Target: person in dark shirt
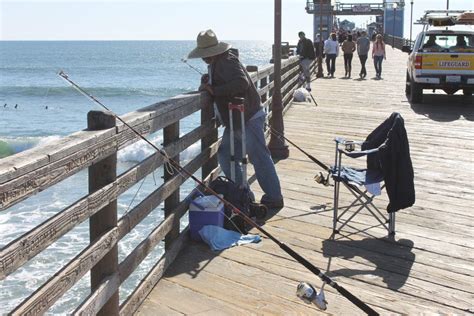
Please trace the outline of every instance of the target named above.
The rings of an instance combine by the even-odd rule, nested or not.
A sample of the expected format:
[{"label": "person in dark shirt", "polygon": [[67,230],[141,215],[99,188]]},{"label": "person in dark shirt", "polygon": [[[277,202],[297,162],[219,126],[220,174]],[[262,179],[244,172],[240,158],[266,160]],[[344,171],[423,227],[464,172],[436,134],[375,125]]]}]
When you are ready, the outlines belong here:
[{"label": "person in dark shirt", "polygon": [[[254,165],[255,172],[257,180],[264,193],[260,202],[271,209],[282,208],[284,203],[279,180],[270,152],[267,147],[264,133],[265,113],[261,104],[260,96],[248,73],[239,60],[236,54],[231,51],[231,45],[223,42],[219,42],[213,30],[199,32],[197,39],[197,47],[189,53],[188,58],[201,58],[208,66],[208,73],[202,76],[200,90],[205,90],[213,97],[217,110],[217,114],[225,128],[220,146],[218,150],[218,157],[219,163],[225,175],[230,178],[231,173],[230,158],[230,142],[235,140],[230,140],[229,119],[228,105],[234,97],[244,97],[245,128],[246,136],[245,143],[250,162]],[[234,123],[235,133],[236,160],[241,161],[242,155],[241,150],[242,135],[239,124]],[[242,179],[242,167],[236,163],[235,172],[236,176],[235,183],[244,183],[248,186],[247,179]],[[235,119],[240,116],[234,115]]]},{"label": "person in dark shirt", "polygon": [[422,48],[427,51],[432,52],[437,52],[441,50],[441,46],[436,43],[436,35],[430,35],[427,41],[423,46]]},{"label": "person in dark shirt", "polygon": [[310,86],[311,78],[310,69],[312,63],[316,57],[315,50],[313,44],[311,40],[305,37],[305,33],[301,31],[298,35],[300,39],[297,45],[297,55],[299,55],[300,60],[300,64],[304,74],[306,84],[305,88],[309,91],[311,90]]}]

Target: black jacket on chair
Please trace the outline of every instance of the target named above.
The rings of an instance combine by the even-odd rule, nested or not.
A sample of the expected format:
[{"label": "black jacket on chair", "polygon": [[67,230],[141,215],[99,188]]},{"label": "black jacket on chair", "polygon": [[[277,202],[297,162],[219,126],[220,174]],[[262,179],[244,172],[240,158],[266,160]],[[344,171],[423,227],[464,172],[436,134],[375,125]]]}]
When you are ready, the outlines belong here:
[{"label": "black jacket on chair", "polygon": [[378,152],[374,154],[369,154],[367,158],[367,169],[378,169],[382,170],[389,200],[387,208],[387,212],[394,212],[412,206],[415,202],[414,173],[409,150],[409,145],[403,119],[399,113],[394,112],[392,115],[367,136],[366,140],[362,147],[362,150],[379,148]]}]

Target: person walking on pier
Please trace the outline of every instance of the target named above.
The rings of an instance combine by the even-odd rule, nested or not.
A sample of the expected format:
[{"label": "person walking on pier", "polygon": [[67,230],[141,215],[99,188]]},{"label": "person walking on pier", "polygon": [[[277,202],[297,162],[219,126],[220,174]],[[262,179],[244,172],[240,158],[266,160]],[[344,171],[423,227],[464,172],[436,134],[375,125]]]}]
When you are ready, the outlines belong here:
[{"label": "person walking on pier", "polygon": [[321,38],[320,34],[318,33],[315,38],[314,44],[315,50],[316,58],[322,57],[323,52],[323,48],[324,44],[322,39]]},{"label": "person walking on pier", "polygon": [[325,41],[324,46],[324,52],[326,55],[326,64],[328,73],[328,77],[334,78],[336,59],[339,53],[339,45],[337,41],[337,37],[335,33],[331,33],[330,37]]},{"label": "person walking on pier", "polygon": [[353,54],[356,49],[355,43],[353,42],[351,33],[349,34],[346,39],[343,43],[341,48],[344,54],[343,57],[344,57],[345,75],[346,79],[351,77],[351,73],[352,63]]},{"label": "person walking on pier", "polygon": [[315,50],[313,44],[311,40],[305,37],[305,33],[301,31],[298,33],[299,39],[297,46],[297,50],[296,52],[300,59],[300,65],[303,71],[305,78],[306,85],[305,88],[309,91],[311,91],[310,85],[311,79],[311,75],[310,71],[311,65],[315,58]]},{"label": "person walking on pier", "polygon": [[361,34],[361,35],[362,36],[357,39],[357,51],[361,65],[361,70],[359,75],[361,79],[365,78],[367,75],[366,66],[366,62],[368,58],[368,53],[370,49],[370,41],[365,31],[364,30]]},{"label": "person walking on pier", "polygon": [[[218,41],[215,33],[211,30],[199,32],[197,39],[197,47],[189,53],[188,58],[201,58],[208,66],[208,73],[202,76],[199,90],[208,92],[214,99],[217,110],[217,114],[225,128],[220,146],[218,150],[218,161],[225,175],[229,178],[231,174],[230,169],[230,142],[235,140],[230,140],[228,104],[233,97],[244,97],[244,106],[246,137],[245,141],[250,162],[254,165],[255,172],[257,180],[264,193],[261,199],[261,203],[266,205],[269,209],[282,208],[284,204],[279,179],[269,150],[266,145],[264,132],[265,114],[261,102],[260,96],[248,73],[239,60],[237,55],[231,50],[231,45]],[[240,130],[235,130],[234,136],[236,141],[235,148],[241,148],[241,144],[236,144],[242,141],[242,134]],[[242,183],[242,168],[237,163],[236,172],[236,183]],[[234,124],[236,129],[241,124]],[[241,161],[241,157],[235,157]],[[236,156],[240,155],[237,151]]]},{"label": "person walking on pier", "polygon": [[383,38],[381,34],[378,34],[372,48],[372,57],[374,60],[374,65],[376,73],[376,78],[379,79],[381,78],[382,68],[382,63],[385,58],[386,60],[385,42],[384,44]]}]

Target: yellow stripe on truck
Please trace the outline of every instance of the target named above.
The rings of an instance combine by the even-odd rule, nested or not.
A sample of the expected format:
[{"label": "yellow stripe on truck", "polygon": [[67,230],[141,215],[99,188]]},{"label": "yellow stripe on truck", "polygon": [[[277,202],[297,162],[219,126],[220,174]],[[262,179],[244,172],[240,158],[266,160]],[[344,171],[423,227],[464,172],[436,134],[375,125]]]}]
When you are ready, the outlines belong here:
[{"label": "yellow stripe on truck", "polygon": [[[474,71],[474,54],[457,54],[423,54],[422,61],[422,69],[425,70],[470,70]],[[456,56],[458,57],[451,57]]]}]

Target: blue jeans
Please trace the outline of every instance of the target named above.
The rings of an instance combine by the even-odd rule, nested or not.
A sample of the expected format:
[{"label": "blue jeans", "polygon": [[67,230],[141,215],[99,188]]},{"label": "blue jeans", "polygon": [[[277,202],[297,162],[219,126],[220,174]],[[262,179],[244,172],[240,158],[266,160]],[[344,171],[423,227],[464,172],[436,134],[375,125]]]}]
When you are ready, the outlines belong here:
[{"label": "blue jeans", "polygon": [[326,62],[327,70],[329,75],[334,75],[335,71],[335,67],[336,59],[337,55],[335,54],[326,54]]},{"label": "blue jeans", "polygon": [[383,56],[374,56],[374,64],[375,70],[377,75],[381,76],[382,68]]},{"label": "blue jeans", "polygon": [[[270,202],[276,202],[281,200],[282,196],[280,184],[270,152],[267,148],[264,133],[265,114],[258,113],[247,122],[245,127],[246,131],[246,150],[250,161],[254,167],[257,180],[264,193],[262,200]],[[219,163],[226,177],[230,178],[230,128],[225,126],[221,144],[218,150],[218,157]],[[235,144],[235,159],[240,162],[242,155],[241,147],[242,137],[240,130],[234,130]],[[242,183],[242,166],[236,162],[236,183]]]}]

